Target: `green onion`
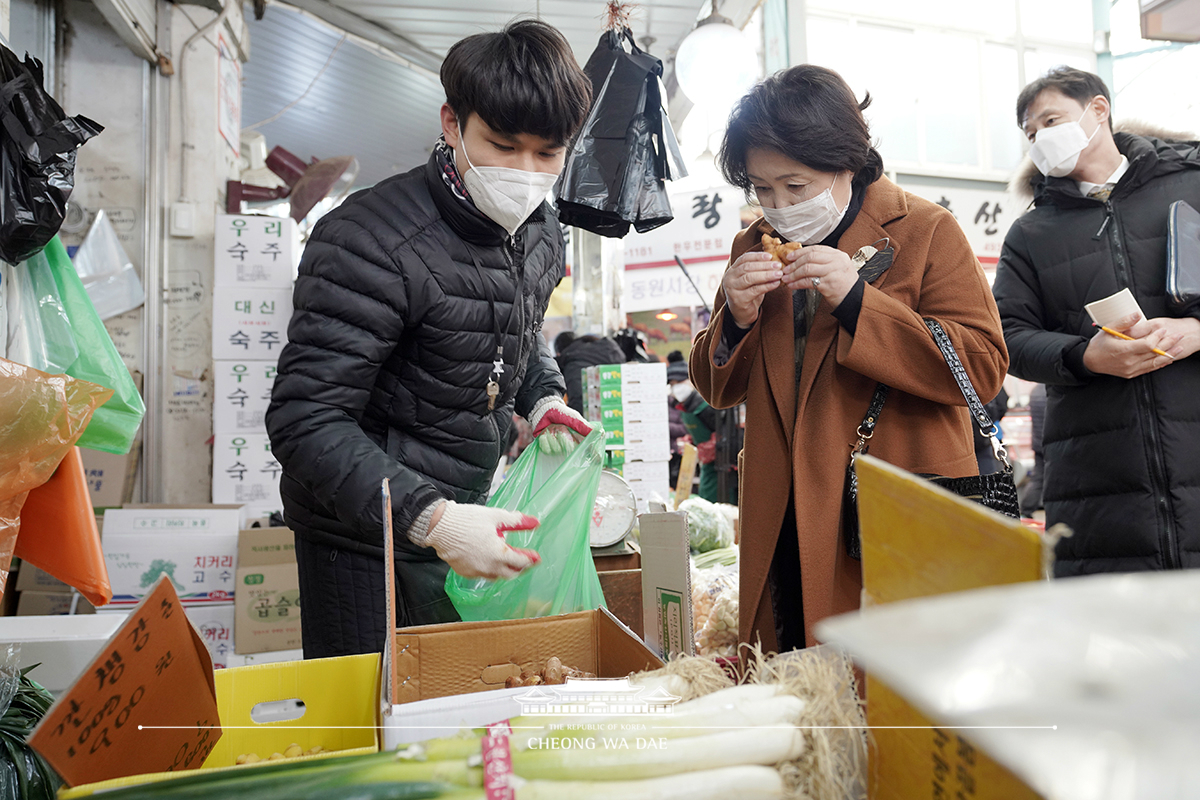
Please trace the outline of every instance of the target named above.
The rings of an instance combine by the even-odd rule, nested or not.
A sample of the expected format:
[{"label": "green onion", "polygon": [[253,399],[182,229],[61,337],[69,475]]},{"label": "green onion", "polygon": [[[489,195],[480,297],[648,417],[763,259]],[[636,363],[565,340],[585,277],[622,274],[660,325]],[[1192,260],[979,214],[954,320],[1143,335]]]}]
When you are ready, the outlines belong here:
[{"label": "green onion", "polygon": [[626,781],[555,781],[533,780],[518,784],[515,800],[609,800],[614,797],[623,800],[762,800],[780,800],[786,796],[785,784],[780,774],[774,768],[763,766],[735,766],[718,769],[693,771],[664,777]]}]

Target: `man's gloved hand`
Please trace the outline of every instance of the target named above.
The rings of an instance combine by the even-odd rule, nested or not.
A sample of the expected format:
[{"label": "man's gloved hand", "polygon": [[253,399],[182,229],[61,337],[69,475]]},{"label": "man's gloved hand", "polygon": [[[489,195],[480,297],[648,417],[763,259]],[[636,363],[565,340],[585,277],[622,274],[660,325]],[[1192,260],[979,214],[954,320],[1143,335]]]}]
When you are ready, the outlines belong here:
[{"label": "man's gloved hand", "polygon": [[513,577],[526,568],[540,562],[538,554],[532,551],[515,549],[505,543],[504,532],[511,530],[532,530],[539,524],[537,519],[520,513],[474,505],[446,501],[434,514],[434,520],[424,544],[434,548],[440,558],[462,577],[504,578]]},{"label": "man's gloved hand", "polygon": [[569,453],[576,444],[592,432],[591,426],[576,412],[567,406],[559,397],[549,396],[537,402],[528,417],[535,439],[544,453],[555,454]]}]

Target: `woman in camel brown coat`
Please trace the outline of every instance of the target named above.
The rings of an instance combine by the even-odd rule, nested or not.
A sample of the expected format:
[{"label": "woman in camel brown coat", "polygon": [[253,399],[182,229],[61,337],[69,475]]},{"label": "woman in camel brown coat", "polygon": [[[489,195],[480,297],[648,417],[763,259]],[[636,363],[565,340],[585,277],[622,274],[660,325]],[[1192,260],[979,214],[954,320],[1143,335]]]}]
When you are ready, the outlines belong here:
[{"label": "woman in camel brown coat", "polygon": [[[689,361],[694,385],[711,406],[722,408],[746,402],[746,427],[741,472],[740,639],[781,651],[813,644],[812,627],[822,618],[860,607],[861,562],[848,557],[840,523],[845,472],[852,446],[878,381],[892,387],[870,446],[870,454],[914,472],[956,476],[977,474],[971,422],[963,398],[922,318],[936,319],[947,332],[981,399],[990,400],[1000,390],[1008,362],[997,310],[978,260],[950,211],[903,191],[883,175],[881,158],[872,146],[860,103],[837,73],[808,64],[778,72],[754,88],[734,109],[719,158],[726,179],[757,199],[766,215],[737,236],[709,327],[698,335]],[[761,251],[763,233],[805,245],[779,263]],[[859,272],[850,256],[869,244],[881,251]]]}]

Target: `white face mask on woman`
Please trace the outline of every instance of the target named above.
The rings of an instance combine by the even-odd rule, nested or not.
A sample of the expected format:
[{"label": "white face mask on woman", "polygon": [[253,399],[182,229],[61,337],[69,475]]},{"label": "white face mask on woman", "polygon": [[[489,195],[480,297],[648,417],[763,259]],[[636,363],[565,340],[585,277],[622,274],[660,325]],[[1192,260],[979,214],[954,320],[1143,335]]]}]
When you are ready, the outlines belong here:
[{"label": "white face mask on woman", "polygon": [[1094,137],[1103,123],[1099,121],[1090,136],[1084,131],[1081,121],[1093,104],[1089,103],[1079,120],[1044,128],[1038,131],[1029,152],[1031,159],[1040,172],[1049,177],[1064,177],[1070,174],[1075,168],[1082,152]]},{"label": "white face mask on woman", "polygon": [[771,226],[790,241],[806,245],[818,243],[835,230],[844,217],[849,205],[849,199],[843,208],[839,210],[833,198],[831,186],[813,198],[781,208],[762,207],[763,216]]},{"label": "white face mask on woman", "polygon": [[[471,164],[460,125],[459,130],[459,145],[469,168],[462,176],[463,182],[473,202],[482,213],[505,229],[511,237],[547,197],[558,177],[555,173],[532,172],[513,168],[490,166],[475,166]],[[458,149],[454,150],[456,163]]]}]

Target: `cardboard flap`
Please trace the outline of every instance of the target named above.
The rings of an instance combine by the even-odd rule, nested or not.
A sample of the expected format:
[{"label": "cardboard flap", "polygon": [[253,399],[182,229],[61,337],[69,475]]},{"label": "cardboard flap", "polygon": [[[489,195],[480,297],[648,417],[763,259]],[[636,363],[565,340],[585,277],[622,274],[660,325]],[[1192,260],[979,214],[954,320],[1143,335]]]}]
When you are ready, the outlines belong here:
[{"label": "cardboard flap", "polygon": [[1042,575],[1045,556],[1043,538],[1017,520],[1002,516],[874,457],[864,456],[855,463],[858,476],[864,591],[872,603],[885,603],[994,585],[1038,580]]},{"label": "cardboard flap", "polygon": [[642,553],[642,595],[644,614],[644,640],[651,650],[667,658],[679,653],[694,655],[694,628],[691,595],[688,522],[686,512],[645,513],[639,516],[640,538]]}]

